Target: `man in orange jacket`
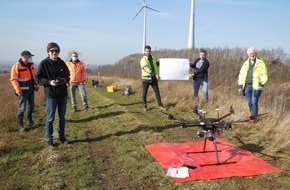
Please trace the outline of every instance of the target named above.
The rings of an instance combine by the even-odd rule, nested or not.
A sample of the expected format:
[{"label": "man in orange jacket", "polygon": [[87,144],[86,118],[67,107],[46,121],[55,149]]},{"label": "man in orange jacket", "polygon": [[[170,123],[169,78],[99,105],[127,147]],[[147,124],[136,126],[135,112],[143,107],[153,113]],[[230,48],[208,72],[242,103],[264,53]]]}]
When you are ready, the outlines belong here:
[{"label": "man in orange jacket", "polygon": [[90,109],[88,105],[86,93],[85,86],[87,80],[86,75],[86,71],[83,63],[78,59],[78,55],[77,52],[73,52],[71,55],[71,57],[70,61],[66,63],[67,66],[70,72],[70,91],[72,107],[74,112],[77,112],[77,106],[75,94],[76,94],[76,90],[77,88],[82,99],[84,110],[89,111]]},{"label": "man in orange jacket", "polygon": [[27,123],[27,127],[29,128],[33,126],[33,122],[32,115],[34,108],[34,91],[38,91],[39,86],[38,85],[35,80],[35,73],[34,64],[31,57],[34,56],[30,52],[26,50],[21,53],[21,57],[18,62],[15,63],[12,67],[11,72],[11,76],[10,81],[14,89],[15,93],[18,97],[18,111],[17,115],[19,131],[24,133],[25,129],[23,123],[24,113],[26,109]]}]

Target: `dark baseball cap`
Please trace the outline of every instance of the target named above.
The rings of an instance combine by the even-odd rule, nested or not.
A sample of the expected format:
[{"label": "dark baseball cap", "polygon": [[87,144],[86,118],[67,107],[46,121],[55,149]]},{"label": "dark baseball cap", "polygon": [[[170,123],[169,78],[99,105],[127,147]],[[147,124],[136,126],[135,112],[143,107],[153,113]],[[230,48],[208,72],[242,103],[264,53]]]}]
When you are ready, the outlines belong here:
[{"label": "dark baseball cap", "polygon": [[28,51],[26,50],[22,52],[21,55],[22,56],[35,56]]}]

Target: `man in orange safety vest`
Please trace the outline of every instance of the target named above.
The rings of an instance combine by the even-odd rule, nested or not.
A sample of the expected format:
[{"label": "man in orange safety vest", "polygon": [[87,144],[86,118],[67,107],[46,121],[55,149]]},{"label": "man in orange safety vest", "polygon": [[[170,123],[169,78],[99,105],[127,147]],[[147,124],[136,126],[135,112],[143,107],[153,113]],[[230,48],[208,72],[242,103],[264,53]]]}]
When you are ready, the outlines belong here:
[{"label": "man in orange safety vest", "polygon": [[18,107],[17,118],[19,130],[20,132],[24,132],[26,130],[23,124],[24,113],[26,109],[27,125],[28,128],[33,127],[33,120],[32,115],[34,108],[34,91],[38,91],[39,86],[38,85],[35,80],[35,73],[34,64],[32,60],[32,56],[35,56],[30,53],[30,52],[26,50],[21,53],[21,57],[12,67],[11,72],[11,76],[10,81],[14,89],[15,93],[18,97]]},{"label": "man in orange safety vest", "polygon": [[85,85],[87,80],[86,75],[86,70],[84,66],[84,63],[79,60],[78,58],[78,54],[77,52],[73,52],[71,55],[71,58],[69,62],[66,62],[66,64],[70,72],[70,91],[72,107],[74,112],[77,112],[77,107],[76,98],[75,93],[76,95],[76,90],[77,88],[82,99],[83,105],[84,110],[89,111],[90,109],[88,105],[87,97],[86,92]]}]

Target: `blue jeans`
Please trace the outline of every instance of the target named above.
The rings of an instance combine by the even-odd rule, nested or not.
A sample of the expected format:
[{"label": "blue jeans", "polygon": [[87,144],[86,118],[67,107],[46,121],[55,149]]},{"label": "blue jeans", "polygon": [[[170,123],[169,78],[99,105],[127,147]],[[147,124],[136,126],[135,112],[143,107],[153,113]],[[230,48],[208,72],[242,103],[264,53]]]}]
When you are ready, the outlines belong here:
[{"label": "blue jeans", "polygon": [[255,120],[257,118],[258,114],[258,105],[259,97],[261,96],[262,92],[262,90],[253,90],[252,85],[248,84],[246,84],[245,89],[245,95],[247,99],[249,108],[251,113],[251,118],[252,116]]},{"label": "blue jeans", "polygon": [[194,97],[196,101],[199,101],[198,93],[200,88],[200,86],[202,86],[202,90],[204,99],[204,102],[207,102],[208,100],[208,82],[206,78],[204,77],[202,78],[195,78],[193,81]]},{"label": "blue jeans", "polygon": [[60,139],[61,139],[65,138],[65,131],[64,133],[65,127],[65,119],[67,100],[67,96],[59,98],[46,98],[46,109],[47,113],[46,124],[46,139],[47,141],[52,140],[53,136],[53,124],[55,116],[56,110],[57,107],[58,111],[58,134]]},{"label": "blue jeans", "polygon": [[32,115],[34,108],[34,93],[29,93],[23,92],[22,95],[18,96],[18,106],[17,117],[20,122],[20,120],[22,121],[24,116],[24,112],[26,111],[27,121],[32,121]]}]

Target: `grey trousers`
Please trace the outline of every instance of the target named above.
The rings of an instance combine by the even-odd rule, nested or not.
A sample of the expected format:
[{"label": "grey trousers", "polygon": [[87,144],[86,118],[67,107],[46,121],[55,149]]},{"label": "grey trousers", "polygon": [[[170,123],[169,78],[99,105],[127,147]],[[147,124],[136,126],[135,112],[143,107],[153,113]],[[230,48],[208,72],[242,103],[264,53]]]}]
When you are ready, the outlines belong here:
[{"label": "grey trousers", "polygon": [[76,96],[76,90],[77,88],[82,99],[84,109],[85,108],[89,107],[88,106],[87,98],[86,94],[85,85],[84,83],[72,83],[71,81],[70,86],[71,103],[73,108],[76,107],[77,107]]},{"label": "grey trousers", "polygon": [[18,97],[18,106],[17,117],[19,121],[22,121],[24,116],[24,112],[26,111],[27,122],[28,121],[32,121],[32,115],[34,108],[34,92],[31,93],[23,92],[23,94],[19,96]]}]

